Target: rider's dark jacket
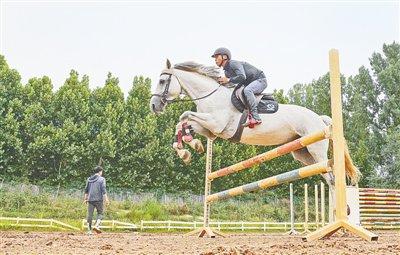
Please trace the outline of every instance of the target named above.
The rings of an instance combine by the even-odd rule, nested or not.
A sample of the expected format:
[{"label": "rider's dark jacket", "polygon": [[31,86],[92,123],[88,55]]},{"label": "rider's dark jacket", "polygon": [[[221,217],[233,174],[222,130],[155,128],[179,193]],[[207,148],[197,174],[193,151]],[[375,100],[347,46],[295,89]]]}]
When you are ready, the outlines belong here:
[{"label": "rider's dark jacket", "polygon": [[225,76],[230,79],[230,82],[235,84],[247,86],[248,85],[252,82],[259,79],[264,78],[266,78],[264,73],[260,70],[246,62],[239,61],[233,60],[229,60],[223,68],[225,73]]}]

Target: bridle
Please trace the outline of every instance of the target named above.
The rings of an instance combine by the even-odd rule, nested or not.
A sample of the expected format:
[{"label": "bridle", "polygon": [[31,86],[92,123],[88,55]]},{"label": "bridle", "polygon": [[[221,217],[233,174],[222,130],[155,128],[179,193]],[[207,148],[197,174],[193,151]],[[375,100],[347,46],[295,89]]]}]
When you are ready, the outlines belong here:
[{"label": "bridle", "polygon": [[192,99],[179,99],[178,100],[179,96],[177,98],[173,99],[168,99],[167,96],[168,94],[171,81],[171,77],[174,76],[177,80],[180,86],[181,90],[179,94],[184,96],[184,87],[182,81],[173,73],[173,69],[164,69],[160,75],[160,76],[164,75],[168,75],[168,79],[166,81],[165,87],[163,92],[160,94],[154,94],[150,95],[153,96],[160,97],[163,104],[169,104],[177,102],[184,102],[201,100],[210,96],[218,90],[218,89],[223,85],[221,84],[215,89],[211,92],[207,94],[204,96]]}]

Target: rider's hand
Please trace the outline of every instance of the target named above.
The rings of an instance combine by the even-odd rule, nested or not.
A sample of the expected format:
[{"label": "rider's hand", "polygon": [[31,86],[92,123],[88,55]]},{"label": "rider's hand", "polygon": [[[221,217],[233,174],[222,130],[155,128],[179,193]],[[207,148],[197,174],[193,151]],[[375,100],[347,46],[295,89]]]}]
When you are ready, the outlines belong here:
[{"label": "rider's hand", "polygon": [[87,201],[89,200],[85,199],[84,198],[83,203],[87,204],[89,202]]},{"label": "rider's hand", "polygon": [[229,82],[229,78],[225,77],[222,77],[218,78],[219,85],[220,84],[227,84]]},{"label": "rider's hand", "polygon": [[110,205],[110,200],[108,199],[107,198],[105,202],[107,207],[108,206]]}]

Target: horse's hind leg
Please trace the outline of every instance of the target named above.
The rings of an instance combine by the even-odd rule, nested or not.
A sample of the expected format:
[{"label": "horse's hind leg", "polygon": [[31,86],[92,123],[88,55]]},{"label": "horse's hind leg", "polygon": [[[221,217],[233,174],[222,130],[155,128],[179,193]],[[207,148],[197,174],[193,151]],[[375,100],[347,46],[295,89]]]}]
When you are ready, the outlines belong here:
[{"label": "horse's hind leg", "polygon": [[[312,144],[308,146],[307,145],[307,149],[310,154],[314,159],[317,162],[322,162],[328,160],[328,152],[329,142],[330,141],[327,140]],[[334,172],[327,172],[329,173],[322,174],[328,185],[329,189],[330,197],[332,200],[329,201],[329,222],[333,221],[335,212],[333,208],[335,204],[335,179],[333,173]]]},{"label": "horse's hind leg", "polygon": [[310,165],[316,163],[314,159],[310,154],[307,149],[308,148],[303,148],[296,151],[292,152],[292,157],[293,155],[294,159],[300,162],[304,165]]},{"label": "horse's hind leg", "polygon": [[[299,150],[292,152],[293,157],[297,160],[301,162],[305,165],[311,165],[320,162],[326,161],[328,158],[327,152],[328,150],[328,141],[322,141],[308,146]],[[334,191],[334,177],[332,172],[322,174],[322,175],[326,182],[329,188],[330,196],[333,200],[333,202],[330,201],[329,216],[330,222],[333,218],[333,210],[332,206],[334,203],[335,196]]]}]

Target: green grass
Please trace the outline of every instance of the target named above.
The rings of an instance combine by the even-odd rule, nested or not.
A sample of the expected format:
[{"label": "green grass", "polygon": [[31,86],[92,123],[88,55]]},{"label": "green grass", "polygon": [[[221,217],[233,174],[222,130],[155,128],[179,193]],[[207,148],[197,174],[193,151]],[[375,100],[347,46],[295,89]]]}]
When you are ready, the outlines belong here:
[{"label": "green grass", "polygon": [[[0,216],[9,217],[46,218],[59,220],[63,222],[80,228],[82,219],[86,217],[87,206],[80,199],[65,197],[58,197],[55,201],[50,194],[34,195],[30,193],[16,193],[0,190]],[[111,201],[111,205],[106,207],[104,219],[116,220],[126,222],[130,222],[138,224],[142,220],[162,220],[185,221],[202,221],[203,211],[203,204],[198,202],[185,204],[169,203],[163,204],[153,200],[149,200],[139,203],[134,203],[130,201]],[[229,200],[212,204],[211,217],[211,221],[267,221],[278,222],[289,221],[289,203],[287,199],[268,201],[265,198],[261,199],[253,199],[250,195],[250,199],[244,200]],[[296,221],[301,221],[304,215],[302,201],[296,201]],[[0,229],[8,229],[9,226],[0,225]],[[312,210],[310,206],[310,219],[313,219]]]}]

